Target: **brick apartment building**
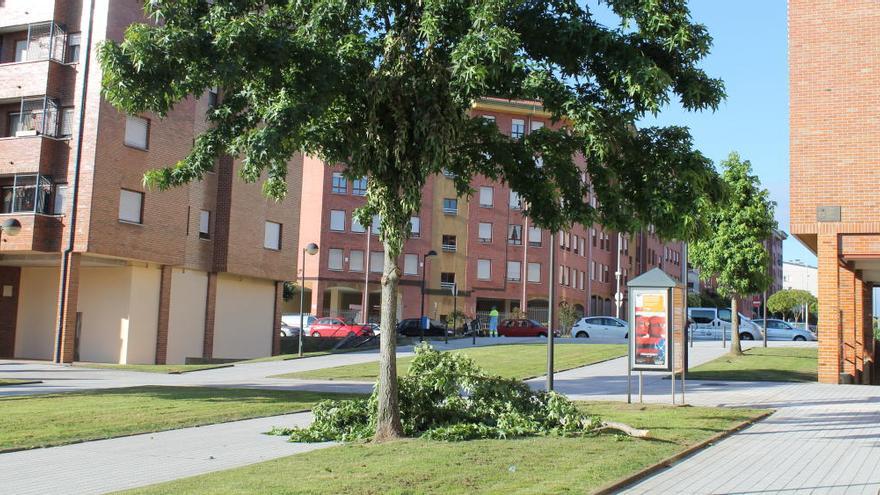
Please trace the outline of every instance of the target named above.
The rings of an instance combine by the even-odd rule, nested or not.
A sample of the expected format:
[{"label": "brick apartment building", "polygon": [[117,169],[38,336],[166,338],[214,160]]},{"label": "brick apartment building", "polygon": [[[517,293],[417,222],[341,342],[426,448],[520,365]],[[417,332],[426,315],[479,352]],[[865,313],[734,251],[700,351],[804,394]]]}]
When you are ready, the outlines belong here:
[{"label": "brick apartment building", "polygon": [[[557,300],[569,302],[582,313],[592,315],[615,315],[617,252],[621,260],[621,290],[625,292],[627,280],[659,265],[679,280],[681,276],[681,243],[664,244],[648,232],[623,237],[620,243],[616,232],[578,226],[558,235],[555,247],[550,245],[550,232],[535,227],[523,216],[519,199],[507,186],[478,177],[472,181],[473,196],[458,198],[451,178],[440,175],[429,179],[424,189],[422,206],[412,221],[413,237],[407,241],[399,263],[402,270],[398,318],[419,317],[421,310],[421,279],[426,278],[425,315],[442,320],[456,308],[470,317],[487,314],[494,306],[504,315],[522,308],[533,318],[546,322],[550,249],[556,249]],[[318,315],[340,315],[354,319],[363,319],[364,290],[367,285],[369,317],[378,318],[382,264],[382,247],[375,232],[353,220],[352,212],[364,203],[366,179],[352,181],[344,179],[341,167],[328,166],[315,158],[304,158],[302,219],[300,225],[300,254],[304,245],[314,242],[320,246],[319,254],[300,261],[305,270],[307,312]],[[551,123],[548,115],[535,103],[485,99],[474,105],[473,113],[493,121],[506,133],[517,137]],[[457,287],[458,297],[454,299],[450,289]],[[433,249],[438,256],[424,258]]]},{"label": "brick apartment building", "polygon": [[290,178],[291,195],[280,204],[263,198],[258,184],[245,184],[236,177],[237,164],[230,159],[220,159],[215,170],[201,182],[164,192],[146,191],[141,181],[146,170],[174,164],[191,149],[193,137],[205,127],[205,112],[218,96],[214,91],[182,102],[165,118],[121,114],[100,97],[101,74],[94,47],[104,39],[121,40],[127,25],[143,19],[143,0],[0,0],[0,193],[2,197],[0,249],[0,357],[135,363],[182,363],[187,358],[242,358],[268,355],[276,350],[283,280],[295,278],[295,247],[298,243],[299,176]]},{"label": "brick apartment building", "polygon": [[875,368],[877,345],[871,333],[872,289],[880,280],[880,197],[876,191],[880,180],[880,4],[875,0],[789,0],[791,165],[791,233],[816,254],[818,259],[819,339],[819,381],[827,383],[877,383],[878,376]]},{"label": "brick apartment building", "polygon": [[764,247],[768,252],[770,259],[770,263],[768,268],[771,278],[771,282],[765,294],[755,294],[748,298],[744,298],[741,310],[745,315],[753,315],[756,317],[763,317],[763,312],[764,296],[768,297],[783,289],[783,241],[789,236],[784,232],[775,228],[770,238],[764,241]]}]

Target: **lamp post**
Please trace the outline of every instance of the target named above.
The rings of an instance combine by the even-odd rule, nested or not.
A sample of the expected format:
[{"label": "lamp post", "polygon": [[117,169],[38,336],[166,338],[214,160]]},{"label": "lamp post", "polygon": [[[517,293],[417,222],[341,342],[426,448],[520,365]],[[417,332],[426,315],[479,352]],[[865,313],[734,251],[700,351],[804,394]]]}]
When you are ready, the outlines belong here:
[{"label": "lamp post", "polygon": [[314,243],[309,243],[303,250],[301,273],[300,294],[300,328],[298,340],[298,356],[303,357],[303,349],[304,317],[304,292],[305,266],[306,254],[311,255],[315,255],[319,249],[318,245]]},{"label": "lamp post", "polygon": [[420,330],[420,342],[424,341],[425,335],[425,300],[426,278],[426,261],[428,257],[436,256],[437,252],[431,249],[429,252],[423,255],[422,268],[421,293],[421,297],[420,318],[419,322]]}]

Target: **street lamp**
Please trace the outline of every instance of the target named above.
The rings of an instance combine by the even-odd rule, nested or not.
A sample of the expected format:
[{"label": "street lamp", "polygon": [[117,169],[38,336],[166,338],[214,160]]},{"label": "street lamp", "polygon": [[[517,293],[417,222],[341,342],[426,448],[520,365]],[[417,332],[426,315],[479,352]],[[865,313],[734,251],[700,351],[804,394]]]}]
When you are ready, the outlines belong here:
[{"label": "street lamp", "polygon": [[303,349],[302,345],[303,341],[304,325],[304,279],[306,254],[311,255],[315,255],[319,249],[318,245],[314,243],[309,243],[303,250],[301,273],[300,294],[300,328],[298,340],[298,356],[303,357]]},{"label": "street lamp", "polygon": [[3,221],[0,225],[0,233],[5,232],[9,236],[15,236],[20,233],[22,227],[20,222],[16,219],[12,218]]},{"label": "street lamp", "polygon": [[430,250],[429,252],[423,255],[422,268],[421,293],[421,301],[420,318],[419,322],[421,331],[420,342],[424,341],[425,335],[425,315],[424,317],[425,309],[425,294],[426,284],[425,279],[426,271],[426,261],[428,257],[436,256],[438,253],[434,250]]}]

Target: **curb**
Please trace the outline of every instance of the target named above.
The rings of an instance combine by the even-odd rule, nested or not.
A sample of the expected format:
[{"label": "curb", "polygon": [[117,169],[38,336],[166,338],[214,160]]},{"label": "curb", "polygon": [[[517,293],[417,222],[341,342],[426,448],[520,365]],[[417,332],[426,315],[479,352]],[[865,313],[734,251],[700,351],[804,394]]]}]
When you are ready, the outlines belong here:
[{"label": "curb", "polygon": [[754,418],[742,422],[725,431],[721,432],[678,453],[666,458],[631,475],[601,487],[597,491],[593,492],[596,495],[610,495],[618,492],[622,489],[632,485],[662,470],[670,467],[679,461],[752,425],[765,419],[776,412],[775,410],[770,410]]},{"label": "curb", "polygon": [[23,385],[26,385],[39,384],[44,382],[41,380],[29,380],[27,381],[16,382],[14,383],[0,384],[0,387],[11,387]]}]

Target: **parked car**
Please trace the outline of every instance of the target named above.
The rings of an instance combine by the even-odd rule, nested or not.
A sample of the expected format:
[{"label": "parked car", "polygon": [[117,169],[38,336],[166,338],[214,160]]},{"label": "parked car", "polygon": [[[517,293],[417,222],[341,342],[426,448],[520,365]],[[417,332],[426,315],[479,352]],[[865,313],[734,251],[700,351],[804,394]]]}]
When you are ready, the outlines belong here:
[{"label": "parked car", "polygon": [[[731,336],[731,310],[727,308],[705,308],[696,307],[688,309],[688,316],[694,322],[692,326],[691,335],[694,340],[721,340],[723,331],[724,338],[729,340]],[[743,314],[739,312],[739,336],[741,340],[758,340],[763,338],[762,329]]]},{"label": "parked car", "polygon": [[366,336],[373,336],[373,332],[370,326],[354,323],[347,323],[344,319],[337,317],[327,317],[318,319],[312,323],[307,333],[313,337],[331,337]]},{"label": "parked car", "polygon": [[[301,319],[301,314],[288,313],[281,316],[281,336],[284,337],[296,336],[300,329]],[[305,314],[307,315],[302,315],[302,322],[305,328],[305,332],[304,335],[309,335],[310,325],[317,320],[317,316]]]},{"label": "parked car", "polygon": [[629,327],[627,322],[618,318],[605,316],[601,317],[586,317],[579,319],[572,328],[572,336],[578,338],[602,338],[627,339]]},{"label": "parked car", "polygon": [[[423,335],[420,326],[420,318],[408,318],[398,322],[396,329],[398,334],[410,337],[419,337]],[[453,334],[452,329],[447,329],[446,326],[439,322],[433,320],[429,320],[429,328],[424,330],[424,336],[438,336],[451,335]]]},{"label": "parked car", "polygon": [[[814,333],[803,328],[799,328],[785,321],[777,319],[766,319],[767,337],[768,340],[801,341],[816,341],[817,337]],[[763,328],[764,324],[764,319],[752,320],[758,326]]]},{"label": "parked car", "polygon": [[547,337],[548,333],[548,329],[535,320],[523,319],[508,319],[503,321],[497,326],[499,336],[512,337]]}]

